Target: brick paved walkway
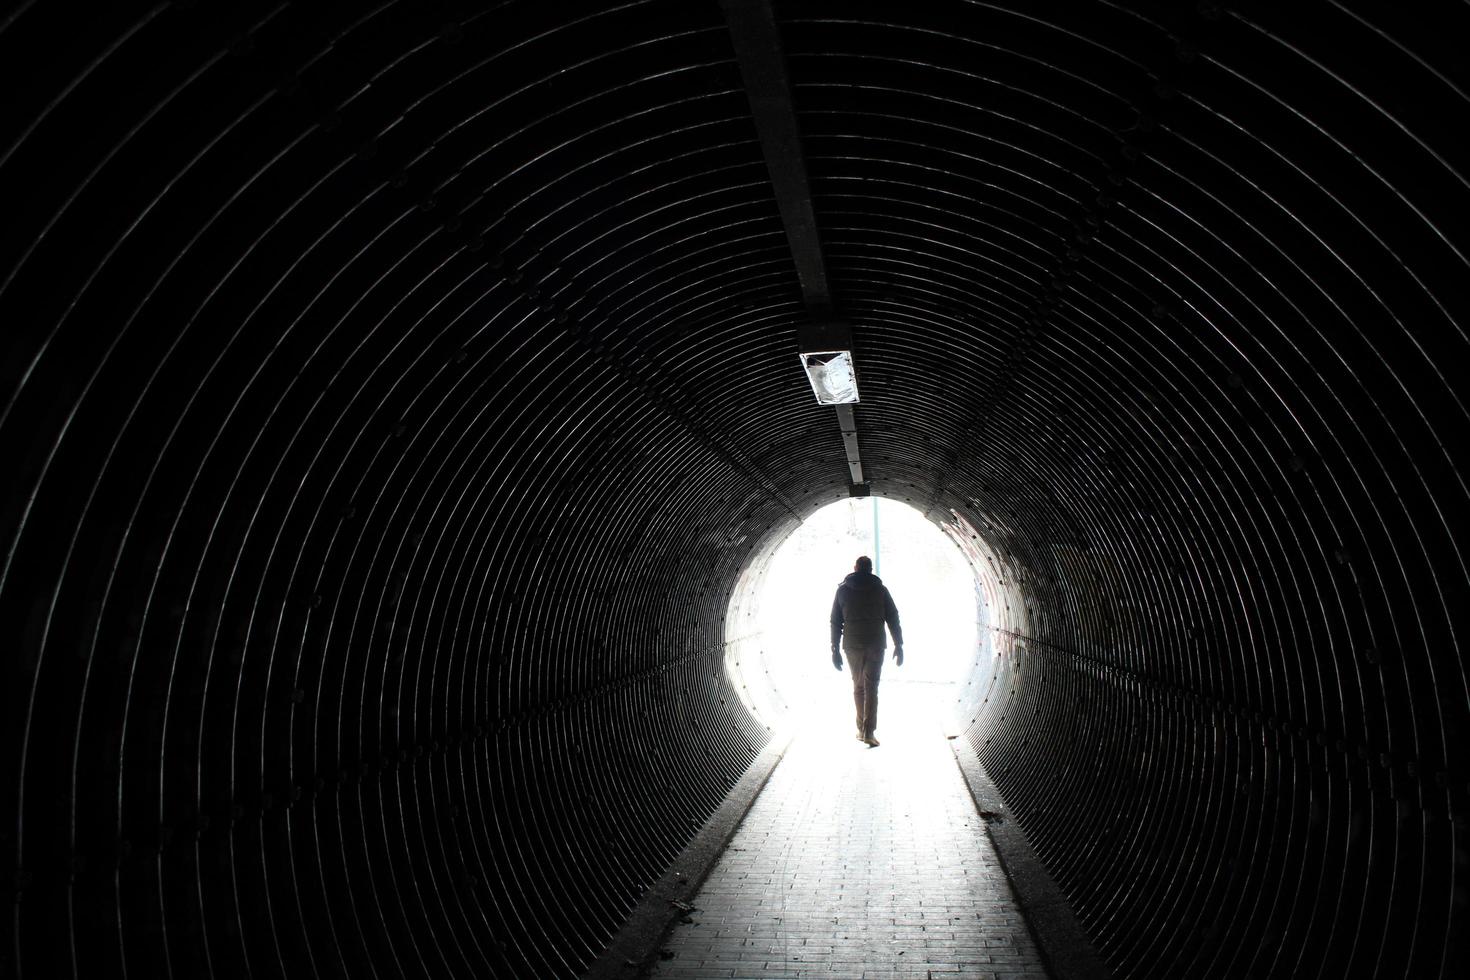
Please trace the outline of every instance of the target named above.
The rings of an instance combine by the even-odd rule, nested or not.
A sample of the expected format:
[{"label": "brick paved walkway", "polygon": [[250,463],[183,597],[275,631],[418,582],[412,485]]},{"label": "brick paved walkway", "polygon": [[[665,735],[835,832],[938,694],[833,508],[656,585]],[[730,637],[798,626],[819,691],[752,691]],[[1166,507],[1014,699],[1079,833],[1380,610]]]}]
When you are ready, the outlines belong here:
[{"label": "brick paved walkway", "polygon": [[653,978],[985,978],[1043,978],[1047,976],[949,747],[936,726],[926,687],[885,683],[877,750],[858,742],[845,712],[799,734],[696,898],[689,922],[675,926]]}]

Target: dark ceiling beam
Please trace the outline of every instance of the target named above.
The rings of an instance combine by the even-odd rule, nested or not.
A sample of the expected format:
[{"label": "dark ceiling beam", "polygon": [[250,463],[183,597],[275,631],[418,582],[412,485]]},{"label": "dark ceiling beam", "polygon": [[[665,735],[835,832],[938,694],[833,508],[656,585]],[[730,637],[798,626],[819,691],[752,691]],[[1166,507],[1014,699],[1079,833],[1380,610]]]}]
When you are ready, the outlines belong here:
[{"label": "dark ceiling beam", "polygon": [[783,51],[770,0],[721,0],[769,173],[797,271],[805,304],[814,321],[824,319],[832,314],[831,296],[810,191]]},{"label": "dark ceiling beam", "polygon": [[[723,9],[800,284],[807,312],[815,323],[831,319],[833,303],[805,165],[786,63],[770,0],[720,0]],[[864,483],[856,430],[855,415],[851,406],[839,406],[838,415],[851,482],[856,486]]]},{"label": "dark ceiling beam", "polygon": [[858,444],[855,417],[852,405],[837,405],[836,411],[839,422],[852,484],[859,487],[865,483]]}]

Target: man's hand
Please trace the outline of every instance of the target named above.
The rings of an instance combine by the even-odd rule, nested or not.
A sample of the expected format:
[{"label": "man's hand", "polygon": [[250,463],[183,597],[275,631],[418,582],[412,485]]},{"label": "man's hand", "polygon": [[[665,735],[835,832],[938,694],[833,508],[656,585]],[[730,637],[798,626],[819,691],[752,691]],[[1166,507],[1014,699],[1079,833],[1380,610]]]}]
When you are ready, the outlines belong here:
[{"label": "man's hand", "polygon": [[902,667],[904,658],[903,649],[902,645],[895,645],[893,658],[896,665]]},{"label": "man's hand", "polygon": [[840,653],[835,647],[832,651],[832,661],[834,668],[840,671],[842,669],[843,661]]}]

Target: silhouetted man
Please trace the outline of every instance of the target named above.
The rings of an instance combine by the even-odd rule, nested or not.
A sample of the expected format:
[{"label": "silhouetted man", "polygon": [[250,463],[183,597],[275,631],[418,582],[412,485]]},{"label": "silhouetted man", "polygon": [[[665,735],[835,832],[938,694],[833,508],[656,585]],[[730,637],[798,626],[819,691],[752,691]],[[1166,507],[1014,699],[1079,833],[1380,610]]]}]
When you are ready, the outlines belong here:
[{"label": "silhouetted man", "polygon": [[877,716],[877,695],[886,643],[885,624],[892,633],[894,641],[894,663],[901,667],[903,663],[903,641],[898,612],[889,591],[872,571],[872,560],[865,555],[857,559],[853,572],[847,576],[837,590],[830,616],[832,659],[834,667],[841,671],[842,657],[839,646],[847,653],[853,682],[858,738],[872,747],[880,744],[874,736]]}]

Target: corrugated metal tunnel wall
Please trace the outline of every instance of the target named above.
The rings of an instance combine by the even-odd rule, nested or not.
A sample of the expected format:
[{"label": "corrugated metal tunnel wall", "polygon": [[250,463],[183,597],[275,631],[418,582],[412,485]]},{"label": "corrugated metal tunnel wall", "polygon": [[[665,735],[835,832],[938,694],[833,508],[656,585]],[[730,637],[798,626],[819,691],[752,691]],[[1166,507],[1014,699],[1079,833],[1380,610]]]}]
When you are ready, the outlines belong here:
[{"label": "corrugated metal tunnel wall", "polygon": [[[802,297],[718,3],[22,4],[0,17],[0,333],[4,839],[8,892],[5,976],[567,976],[585,966],[766,741],[721,672],[722,618],[743,562],[771,533],[849,491],[837,424],[812,398],[795,358]],[[1457,631],[1469,596],[1455,525],[1466,517],[1467,17],[1464,7],[1372,3],[1067,5],[777,1],[836,310],[853,323],[862,390],[858,435],[873,490],[973,525],[1022,608],[1005,610],[999,672],[968,734],[1028,835],[1119,977],[1442,976],[1464,965],[1468,691]]]}]

